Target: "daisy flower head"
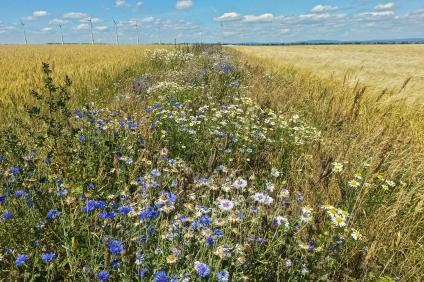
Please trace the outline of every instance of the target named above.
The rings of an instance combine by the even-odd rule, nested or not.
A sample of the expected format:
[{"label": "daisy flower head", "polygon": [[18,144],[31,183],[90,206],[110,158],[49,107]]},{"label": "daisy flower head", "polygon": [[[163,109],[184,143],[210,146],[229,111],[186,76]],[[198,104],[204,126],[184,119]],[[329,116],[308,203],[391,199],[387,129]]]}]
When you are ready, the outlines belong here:
[{"label": "daisy flower head", "polygon": [[352,229],[351,237],[356,241],[360,240],[364,239],[363,238],[362,234],[358,231],[354,229]]},{"label": "daisy flower head", "polygon": [[338,213],[337,214],[331,217],[332,223],[337,227],[345,227],[346,225],[346,218],[342,215]]},{"label": "daisy flower head", "polygon": [[348,185],[353,188],[358,188],[361,184],[361,182],[357,181],[359,180],[354,179],[350,181],[349,180]]},{"label": "daisy flower head", "polygon": [[334,162],[332,163],[333,167],[332,171],[336,173],[339,173],[343,171],[343,167],[344,168],[342,163],[338,162]]}]

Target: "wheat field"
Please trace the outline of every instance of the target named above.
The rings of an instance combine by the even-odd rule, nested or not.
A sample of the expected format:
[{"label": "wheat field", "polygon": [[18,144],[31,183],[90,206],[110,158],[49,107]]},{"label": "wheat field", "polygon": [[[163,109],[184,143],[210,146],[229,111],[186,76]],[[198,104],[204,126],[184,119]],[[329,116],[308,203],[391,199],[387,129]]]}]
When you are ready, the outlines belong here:
[{"label": "wheat field", "polygon": [[66,74],[71,78],[76,86],[77,99],[87,100],[87,92],[94,92],[123,73],[125,69],[132,67],[136,64],[139,64],[147,50],[156,48],[153,46],[128,46],[98,45],[94,46],[86,45],[34,45],[28,46],[11,45],[7,46],[0,46],[0,108],[3,113],[0,118],[5,117],[5,112],[11,109],[21,108],[24,101],[30,99],[30,91],[34,89],[39,89],[43,84],[41,68],[43,62],[49,63],[52,69],[54,78],[63,78]]},{"label": "wheat field", "polygon": [[406,99],[410,103],[424,104],[424,55],[424,44],[414,45],[317,45],[295,46],[238,46],[234,48],[246,54],[253,55],[260,58],[271,59],[278,65],[291,65],[299,69],[320,75],[324,78],[334,78],[346,81],[351,84],[355,84],[358,80],[368,88],[367,92],[378,96],[384,92],[393,101]]}]

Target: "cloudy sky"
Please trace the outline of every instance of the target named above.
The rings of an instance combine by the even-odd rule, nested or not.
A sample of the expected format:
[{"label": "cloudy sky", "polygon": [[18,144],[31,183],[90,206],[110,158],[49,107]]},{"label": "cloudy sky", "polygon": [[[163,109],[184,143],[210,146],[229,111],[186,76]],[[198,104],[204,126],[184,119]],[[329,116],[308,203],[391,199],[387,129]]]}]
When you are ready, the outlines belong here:
[{"label": "cloudy sky", "polygon": [[91,42],[91,29],[96,43],[111,43],[115,41],[115,27],[117,30],[120,43],[136,43],[138,38],[144,43],[160,42],[171,42],[175,39],[179,42],[216,42],[220,41],[231,42],[290,42],[308,40],[360,40],[377,39],[424,38],[424,0],[402,0],[386,1],[364,0],[190,0],[24,0],[1,0],[0,19],[0,43],[24,43],[24,30],[30,43],[60,42],[62,32],[65,42],[82,43]]}]

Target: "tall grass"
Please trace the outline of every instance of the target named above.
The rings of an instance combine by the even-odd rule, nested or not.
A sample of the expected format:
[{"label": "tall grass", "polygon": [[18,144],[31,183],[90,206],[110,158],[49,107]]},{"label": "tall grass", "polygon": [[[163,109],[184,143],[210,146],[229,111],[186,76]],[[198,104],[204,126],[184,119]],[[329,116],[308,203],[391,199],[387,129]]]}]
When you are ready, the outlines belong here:
[{"label": "tall grass", "polygon": [[[373,95],[368,96],[365,87],[358,84],[354,87],[336,79],[323,79],[309,71],[304,71],[267,59],[260,59],[253,54],[235,53],[238,58],[249,70],[251,96],[262,105],[288,113],[301,112],[303,117],[323,132],[323,141],[318,148],[311,149],[309,159],[302,165],[308,172],[293,180],[312,192],[311,199],[329,199],[347,203],[355,221],[359,222],[370,246],[358,267],[364,272],[363,280],[367,280],[386,275],[400,278],[404,281],[420,280],[424,279],[423,247],[424,221],[424,124],[424,112],[419,108],[399,103],[385,103],[382,97],[378,99]],[[365,162],[367,169],[361,177],[368,177],[376,173],[383,173],[391,179],[402,179],[406,182],[405,186],[388,191],[381,189],[377,193],[370,189],[361,189],[354,198],[346,201],[336,182],[327,179],[328,164],[335,160],[346,162],[353,168],[353,172],[362,172]],[[347,262],[357,259],[358,253],[346,249]]]}]

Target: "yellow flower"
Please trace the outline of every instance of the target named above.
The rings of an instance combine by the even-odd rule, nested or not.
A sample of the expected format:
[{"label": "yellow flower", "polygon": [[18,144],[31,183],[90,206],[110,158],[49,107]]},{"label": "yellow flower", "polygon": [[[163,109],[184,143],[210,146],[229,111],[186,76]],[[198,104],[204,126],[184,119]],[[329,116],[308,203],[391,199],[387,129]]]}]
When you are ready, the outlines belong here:
[{"label": "yellow flower", "polygon": [[170,256],[167,256],[166,260],[168,264],[173,264],[177,261],[177,257],[173,255],[168,255]]}]

